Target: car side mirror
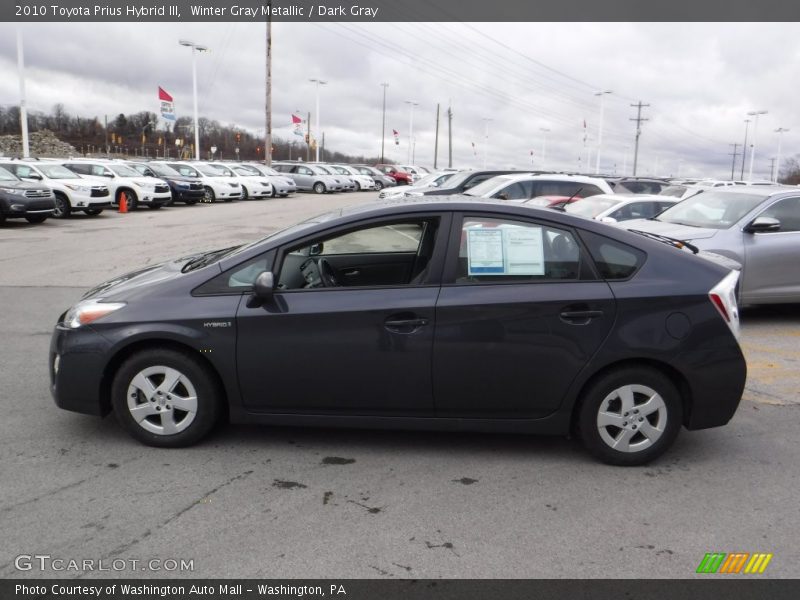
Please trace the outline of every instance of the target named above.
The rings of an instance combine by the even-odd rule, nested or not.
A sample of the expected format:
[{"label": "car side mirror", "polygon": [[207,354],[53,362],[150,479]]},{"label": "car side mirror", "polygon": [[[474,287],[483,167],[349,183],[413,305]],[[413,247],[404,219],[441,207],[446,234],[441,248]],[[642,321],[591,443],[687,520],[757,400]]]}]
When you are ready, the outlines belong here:
[{"label": "car side mirror", "polygon": [[600,219],[601,222],[610,223],[616,223],[617,221],[618,220],[614,218],[609,216],[605,216]]},{"label": "car side mirror", "polygon": [[744,231],[748,233],[758,233],[779,231],[781,227],[781,222],[777,219],[769,217],[760,216],[755,219],[744,228]]},{"label": "car side mirror", "polygon": [[323,253],[324,245],[321,241],[312,245],[309,249],[309,256],[317,256]]},{"label": "car side mirror", "polygon": [[266,303],[270,302],[273,298],[274,292],[274,276],[272,272],[268,271],[262,271],[257,277],[253,286],[253,292],[247,302],[247,308],[256,308],[261,306]]},{"label": "car side mirror", "polygon": [[43,179],[42,176],[36,173],[30,173],[25,177],[22,179],[30,179],[40,181]]}]

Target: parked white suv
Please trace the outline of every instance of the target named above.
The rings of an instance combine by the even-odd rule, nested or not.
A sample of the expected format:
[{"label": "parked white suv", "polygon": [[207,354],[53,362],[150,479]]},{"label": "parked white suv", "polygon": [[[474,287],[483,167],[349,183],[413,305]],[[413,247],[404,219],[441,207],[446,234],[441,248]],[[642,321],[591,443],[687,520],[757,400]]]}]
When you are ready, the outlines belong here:
[{"label": "parked white suv", "polygon": [[47,161],[33,161],[11,160],[7,162],[0,162],[0,166],[10,171],[24,181],[37,182],[47,186],[51,189],[55,197],[55,209],[52,215],[57,218],[66,218],[74,211],[82,211],[89,215],[99,215],[103,210],[111,206],[111,198],[108,186],[82,177],[69,169],[55,162]]},{"label": "parked white suv", "polygon": [[225,174],[224,170],[212,165],[182,161],[180,162],[167,162],[167,164],[178,171],[181,175],[198,179],[203,184],[205,193],[204,202],[214,203],[218,198],[226,202],[230,202],[241,197],[242,193],[240,182]]},{"label": "parked white suv", "polygon": [[241,200],[254,199],[262,199],[273,196],[274,192],[272,184],[269,179],[259,174],[254,174],[242,169],[236,165],[228,165],[217,163],[209,163],[213,166],[218,168],[224,172],[235,181],[239,182],[241,186]]},{"label": "parked white suv", "polygon": [[119,203],[123,192],[126,196],[128,210],[135,210],[139,205],[147,206],[152,209],[157,209],[170,202],[172,197],[170,189],[167,183],[157,179],[143,176],[131,167],[121,162],[98,160],[72,159],[61,162],[64,166],[80,175],[89,177],[99,182],[106,182],[114,205]]}]

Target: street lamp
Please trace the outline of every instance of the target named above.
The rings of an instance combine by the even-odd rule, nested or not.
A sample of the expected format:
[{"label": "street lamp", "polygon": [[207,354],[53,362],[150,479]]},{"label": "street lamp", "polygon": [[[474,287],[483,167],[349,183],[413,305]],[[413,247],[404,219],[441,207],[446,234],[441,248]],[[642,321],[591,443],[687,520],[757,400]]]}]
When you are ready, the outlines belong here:
[{"label": "street lamp", "polygon": [[542,157],[541,162],[542,170],[545,170],[546,156],[546,143],[547,135],[551,130],[548,128],[543,128],[543,127],[538,130],[543,133],[542,142]]},{"label": "street lamp", "polygon": [[411,152],[412,152],[413,136],[413,115],[414,107],[419,105],[418,103],[410,100],[407,100],[403,102],[409,105],[410,113],[409,137],[408,148],[408,164],[410,165],[412,161],[412,157]]},{"label": "street lamp", "polygon": [[748,112],[748,116],[753,116],[753,132],[751,144],[750,162],[749,169],[748,181],[752,181],[753,170],[755,151],[755,146],[757,127],[758,119],[759,115],[767,114],[769,112],[765,110],[758,111],[754,111]]},{"label": "street lamp", "polygon": [[613,93],[609,89],[604,91],[597,92],[593,95],[600,97],[600,109],[598,129],[597,151],[596,160],[595,174],[600,174],[600,166],[602,143],[603,122],[604,112],[604,101],[605,95]]},{"label": "street lamp", "polygon": [[[316,91],[316,125],[317,135],[321,137],[320,120],[320,96],[319,89],[321,85],[326,85],[328,82],[318,79],[309,79],[309,81],[315,83]],[[317,141],[315,149],[315,161],[319,162],[320,143]]]},{"label": "street lamp", "polygon": [[192,48],[192,65],[193,87],[194,128],[195,136],[195,159],[200,160],[199,128],[198,123],[198,109],[197,86],[196,55],[197,52],[206,52],[210,50],[206,47],[187,40],[179,40],[180,45]]},{"label": "street lamp", "polygon": [[386,90],[390,84],[386,83],[382,83],[380,84],[383,88],[383,101],[382,124],[382,131],[381,154],[381,164],[385,163],[384,157],[385,135],[385,128],[386,106]]},{"label": "street lamp", "polygon": [[774,171],[773,180],[776,184],[778,182],[781,154],[781,149],[782,133],[790,131],[788,128],[778,127],[775,131],[778,135],[778,147],[777,152],[776,165]]}]

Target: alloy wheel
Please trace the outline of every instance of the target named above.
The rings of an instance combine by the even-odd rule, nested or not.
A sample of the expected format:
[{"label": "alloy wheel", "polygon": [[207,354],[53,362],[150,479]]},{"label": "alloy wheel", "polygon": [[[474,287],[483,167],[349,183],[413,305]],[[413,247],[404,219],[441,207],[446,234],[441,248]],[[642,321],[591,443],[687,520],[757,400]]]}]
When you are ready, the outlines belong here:
[{"label": "alloy wheel", "polygon": [[186,375],[172,367],[158,365],[143,369],[132,378],[127,390],[127,403],[128,409],[135,422],[146,431],[158,435],[173,435],[187,429],[195,419],[198,406],[197,393],[193,384]]}]

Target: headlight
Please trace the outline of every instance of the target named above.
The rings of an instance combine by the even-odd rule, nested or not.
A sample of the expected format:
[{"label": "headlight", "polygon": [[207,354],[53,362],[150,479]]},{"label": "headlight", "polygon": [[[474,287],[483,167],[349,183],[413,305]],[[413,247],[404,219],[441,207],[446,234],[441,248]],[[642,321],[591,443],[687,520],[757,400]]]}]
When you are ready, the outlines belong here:
[{"label": "headlight", "polygon": [[12,188],[0,188],[1,191],[14,195],[18,195],[22,196],[24,195],[26,190],[22,189]]},{"label": "headlight", "polygon": [[64,324],[70,328],[75,329],[93,322],[124,307],[127,304],[123,302],[102,302],[102,299],[92,299],[79,302],[68,310],[64,319]]},{"label": "headlight", "polygon": [[65,186],[74,191],[82,193],[88,193],[92,192],[90,187],[73,184],[65,184]]}]

